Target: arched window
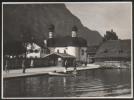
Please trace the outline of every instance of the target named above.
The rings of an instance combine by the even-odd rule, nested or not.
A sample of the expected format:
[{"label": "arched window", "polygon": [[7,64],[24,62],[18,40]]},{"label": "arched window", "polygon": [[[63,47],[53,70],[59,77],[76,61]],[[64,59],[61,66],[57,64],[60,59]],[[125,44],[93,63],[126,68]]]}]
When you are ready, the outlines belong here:
[{"label": "arched window", "polygon": [[59,53],[59,49],[57,49],[57,53]]}]

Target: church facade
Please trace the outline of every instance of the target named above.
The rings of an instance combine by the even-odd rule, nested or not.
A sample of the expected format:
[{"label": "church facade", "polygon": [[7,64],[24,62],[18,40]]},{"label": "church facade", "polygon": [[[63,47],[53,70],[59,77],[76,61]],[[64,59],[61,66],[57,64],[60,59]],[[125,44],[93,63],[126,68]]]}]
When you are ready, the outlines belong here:
[{"label": "church facade", "polygon": [[77,61],[83,62],[87,62],[87,41],[81,37],[78,37],[77,31],[76,27],[73,27],[72,30],[72,32],[70,36],[65,36],[57,37],[55,36],[54,38],[54,33],[51,29],[49,32],[49,37],[46,41],[45,39],[44,42],[47,46],[50,51],[50,53],[60,53],[67,54],[71,55],[75,57]]}]

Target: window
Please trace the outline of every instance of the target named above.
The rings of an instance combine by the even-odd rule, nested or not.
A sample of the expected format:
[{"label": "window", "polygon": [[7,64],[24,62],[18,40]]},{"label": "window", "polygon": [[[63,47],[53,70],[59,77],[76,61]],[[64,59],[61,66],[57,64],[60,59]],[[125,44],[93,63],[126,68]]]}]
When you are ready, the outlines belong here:
[{"label": "window", "polygon": [[32,49],[28,50],[31,52],[29,53],[33,53],[33,50]]},{"label": "window", "polygon": [[35,58],[38,58],[36,55]]},{"label": "window", "polygon": [[35,50],[35,53],[38,53],[39,51],[40,50]]},{"label": "window", "polygon": [[50,52],[50,50],[48,49],[46,49],[46,53],[49,54]]},{"label": "window", "polygon": [[59,53],[59,49],[57,49],[57,53]]},{"label": "window", "polygon": [[64,54],[66,54],[66,50],[64,50]]}]

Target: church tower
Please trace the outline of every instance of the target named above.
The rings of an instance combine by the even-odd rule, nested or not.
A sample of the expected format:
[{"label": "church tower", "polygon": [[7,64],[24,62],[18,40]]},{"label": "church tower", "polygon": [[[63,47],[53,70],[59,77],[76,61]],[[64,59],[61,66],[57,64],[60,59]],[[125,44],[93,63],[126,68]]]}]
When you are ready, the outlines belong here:
[{"label": "church tower", "polygon": [[76,26],[73,26],[72,29],[72,37],[77,37],[77,32],[78,30]]},{"label": "church tower", "polygon": [[53,24],[51,24],[48,29],[49,29],[49,38],[53,38],[53,37],[54,33],[53,35],[54,31],[55,28]]}]

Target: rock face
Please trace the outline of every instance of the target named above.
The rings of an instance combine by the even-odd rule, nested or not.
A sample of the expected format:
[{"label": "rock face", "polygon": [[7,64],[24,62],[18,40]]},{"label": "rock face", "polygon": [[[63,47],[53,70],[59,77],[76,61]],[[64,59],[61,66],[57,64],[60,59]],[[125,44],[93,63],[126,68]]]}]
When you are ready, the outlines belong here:
[{"label": "rock face", "polygon": [[50,24],[54,24],[55,28],[55,36],[60,36],[71,35],[71,31],[73,26],[76,25],[78,28],[78,35],[86,39],[88,43],[88,45],[94,45],[98,44],[102,41],[102,37],[101,36],[97,31],[93,31],[85,27],[81,24],[80,20],[69,11],[64,4],[22,4],[14,5],[16,4],[8,5],[8,4],[3,6],[3,33],[4,43],[12,41],[22,41],[21,38],[21,34],[23,33],[30,34],[35,38],[40,41],[45,39],[48,38],[48,27]]}]

